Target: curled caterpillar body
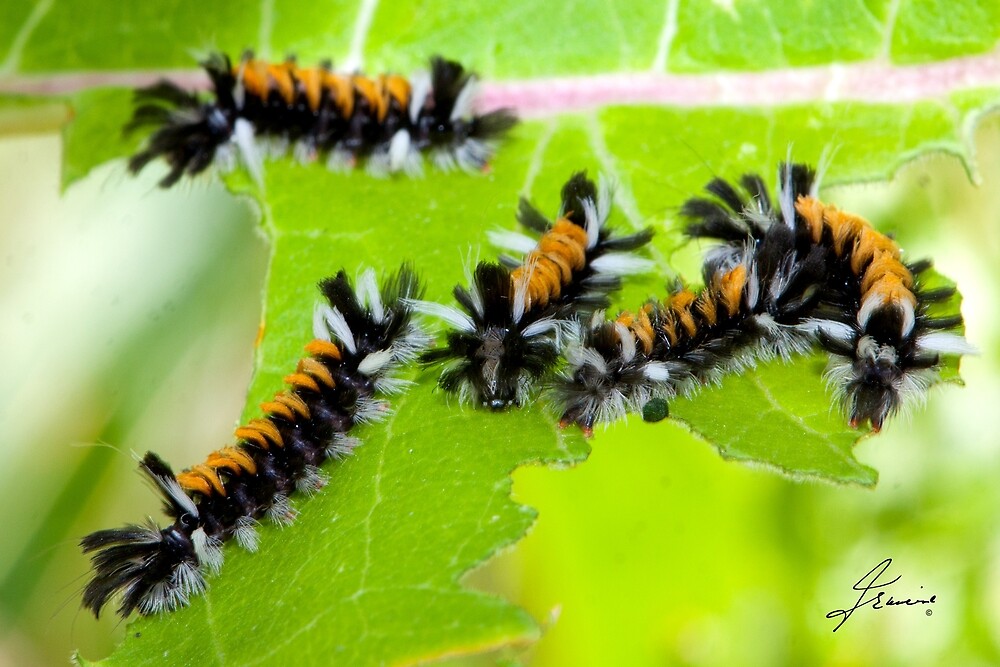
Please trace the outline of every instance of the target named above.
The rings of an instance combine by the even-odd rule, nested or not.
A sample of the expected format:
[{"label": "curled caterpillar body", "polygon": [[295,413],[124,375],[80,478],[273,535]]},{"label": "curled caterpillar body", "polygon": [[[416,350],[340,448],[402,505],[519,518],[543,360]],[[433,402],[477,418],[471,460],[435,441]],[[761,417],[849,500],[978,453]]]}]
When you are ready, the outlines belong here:
[{"label": "curled caterpillar body", "polygon": [[706,288],[699,294],[677,289],[664,303],[648,302],[638,314],[622,313],[614,323],[597,319],[579,335],[580,343],[568,348],[569,371],[554,391],[562,412],[562,424],[578,423],[588,435],[595,423],[611,421],[640,410],[652,399],[669,399],[719,379],[723,373],[741,370],[760,359],[801,353],[817,343],[834,354],[827,376],[846,406],[853,426],[870,421],[874,430],[911,397],[920,396],[937,374],[940,354],[962,354],[971,349],[960,336],[943,331],[961,325],[961,316],[930,318],[926,305],[950,297],[952,290],[921,291],[914,277],[930,264],[903,265],[898,246],[864,220],[823,204],[815,196],[815,172],[805,165],[782,165],[776,207],[759,175],[744,175],[738,187],[717,178],[706,186],[711,198],[694,198],[685,203],[681,213],[691,220],[688,235],[724,241],[708,253],[703,269]]},{"label": "curled caterpillar body", "polygon": [[563,331],[576,315],[608,306],[607,295],[620,287],[621,275],[648,270],[651,263],[630,252],[650,241],[652,229],[620,237],[605,227],[611,204],[610,191],[602,179],[601,191],[582,173],[577,173],[563,186],[560,212],[557,221],[551,222],[523,198],[520,202],[517,219],[526,227],[541,235],[538,240],[515,233],[496,233],[491,235],[496,244],[526,253],[522,261],[503,256],[500,264],[480,263],[473,272],[469,289],[457,285],[453,293],[463,310],[425,302],[416,308],[443,319],[454,328],[447,335],[446,345],[423,354],[425,364],[443,366],[438,385],[475,404],[495,409],[524,404],[534,384],[558,362]]},{"label": "curled caterpillar body", "polygon": [[946,300],[954,294],[954,288],[928,290],[921,287],[919,275],[931,267],[929,260],[908,264],[902,261],[900,248],[892,239],[874,230],[867,221],[809,197],[802,197],[795,203],[799,218],[815,237],[820,237],[830,248],[832,272],[824,290],[824,306],[801,326],[815,334],[822,347],[832,354],[826,377],[848,412],[851,426],[856,427],[868,421],[875,432],[879,431],[887,418],[910,403],[922,400],[928,388],[939,376],[942,355],[959,355],[976,352],[960,334],[953,332],[964,323],[960,314],[935,317],[927,312],[931,304]]},{"label": "curled caterpillar body", "polygon": [[[931,267],[930,261],[903,263],[901,250],[894,240],[874,229],[867,220],[823,203],[816,196],[815,173],[805,165],[786,163],[779,168],[779,214],[761,213],[770,206],[740,205],[734,188],[716,179],[709,187],[718,200],[713,208],[711,200],[695,199],[685,204],[685,211],[695,221],[689,228],[690,235],[714,238],[727,242],[715,250],[716,258],[725,258],[750,236],[759,245],[775,227],[786,226],[795,233],[797,248],[811,247],[825,252],[823,280],[817,282],[818,299],[799,327],[833,355],[826,376],[854,428],[869,422],[874,431],[881,430],[884,420],[910,403],[920,401],[939,373],[942,355],[962,355],[976,351],[955,330],[963,324],[960,314],[934,318],[927,313],[930,305],[952,297],[954,288],[924,290],[918,276]],[[758,202],[760,177],[745,176],[742,181]]]},{"label": "curled caterpillar body", "polygon": [[312,68],[301,68],[291,59],[278,64],[257,60],[249,51],[234,68],[227,56],[213,53],[202,65],[212,82],[211,97],[204,98],[165,80],[136,92],[137,107],[126,131],[152,126],[153,132],[143,149],[131,158],[128,169],[137,174],[151,161],[162,156],[171,169],[159,184],[169,188],[184,175],[198,174],[216,162],[229,169],[239,159],[257,181],[261,181],[263,150],[260,139],[266,139],[271,153],[283,153],[291,145],[297,158],[306,162],[324,156],[331,168],[349,167],[359,158],[367,158],[369,171],[377,175],[401,171],[420,173],[423,153],[429,151],[435,164],[446,169],[456,165],[469,171],[483,168],[492,154],[495,141],[514,125],[517,119],[506,108],[479,115],[472,111],[476,77],[457,63],[434,56],[430,72],[410,79],[390,74],[371,78],[358,74],[335,74],[328,63]]},{"label": "curled caterpillar body", "polygon": [[320,466],[325,460],[347,456],[360,442],[348,434],[355,424],[382,419],[388,408],[378,395],[400,391],[407,383],[393,374],[401,364],[414,360],[430,339],[415,319],[407,301],[421,297],[422,289],[414,273],[406,265],[379,286],[372,271],[363,273],[355,290],[344,271],[319,283],[327,303],[317,308],[314,320],[315,339],[305,347],[308,354],[285,380],[289,388],[261,406],[264,416],[236,429],[236,443],[209,454],[205,462],[176,474],[153,452],[145,454],[139,468],[161,494],[170,524],[162,528],[152,523],[94,532],[81,540],[83,552],[92,554],[93,576],[84,589],[83,605],[97,615],[114,596],[120,595],[118,611],[123,617],[131,613],[150,614],[177,609],[206,588],[205,574],[217,572],[223,561],[222,543],[232,537],[241,547],[254,552],[258,542],[256,527],[262,517],[285,525],[296,515],[288,497],[295,492],[312,493],[326,482]]}]

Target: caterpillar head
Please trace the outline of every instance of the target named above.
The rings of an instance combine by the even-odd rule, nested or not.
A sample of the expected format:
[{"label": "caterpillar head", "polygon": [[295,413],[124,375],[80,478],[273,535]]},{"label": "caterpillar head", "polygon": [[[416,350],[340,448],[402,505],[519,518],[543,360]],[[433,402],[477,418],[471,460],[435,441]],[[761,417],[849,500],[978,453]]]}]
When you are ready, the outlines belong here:
[{"label": "caterpillar head", "polygon": [[83,605],[98,617],[105,604],[117,594],[122,595],[118,611],[125,618],[135,609],[144,615],[172,610],[186,604],[190,596],[203,592],[205,584],[196,552],[195,541],[185,527],[175,524],[161,530],[154,525],[129,525],[122,528],[98,531],[83,538],[81,546],[84,553],[92,553],[93,577],[84,588]]},{"label": "caterpillar head", "polygon": [[825,378],[848,412],[850,425],[855,428],[869,421],[874,431],[879,431],[886,417],[898,409],[901,402],[901,391],[906,375],[900,365],[899,349],[895,344],[880,342],[873,336],[865,334],[851,324],[829,321],[814,322],[818,340],[823,347],[833,354]]},{"label": "caterpillar head", "polygon": [[416,310],[442,319],[456,328],[448,333],[446,345],[422,354],[421,359],[427,365],[440,364],[443,368],[438,384],[444,389],[458,394],[461,400],[496,410],[524,404],[535,381],[546,373],[558,360],[558,339],[564,320],[554,317],[524,316],[524,307],[517,308],[510,270],[501,265],[482,262],[475,268],[471,287],[467,290],[460,286],[454,289],[455,298],[465,311],[429,302],[412,302]]},{"label": "caterpillar head", "polygon": [[524,404],[534,381],[557,361],[558,355],[552,340],[545,333],[523,330],[515,326],[506,327],[492,326],[469,332],[451,332],[448,336],[448,344],[446,348],[428,353],[423,359],[428,362],[445,361],[446,365],[438,384],[447,391],[457,392],[462,399],[495,410],[500,410]]},{"label": "caterpillar head", "polygon": [[861,330],[854,324],[826,320],[809,322],[808,326],[815,329],[819,344],[833,355],[825,377],[848,412],[851,426],[856,427],[870,421],[873,430],[879,432],[886,418],[924,399],[928,388],[937,379],[941,355],[973,354],[976,350],[960,335],[935,330],[956,325],[953,319],[932,320],[920,318],[914,330],[915,335],[904,338],[895,335],[883,336]]},{"label": "caterpillar head", "polygon": [[[221,151],[234,136],[235,121],[231,108],[203,102],[196,96],[167,81],[162,81],[135,92],[136,105],[132,119],[125,127],[126,133],[148,128],[154,128],[141,150],[129,159],[129,170],[135,175],[156,158],[164,157],[171,170],[160,182],[161,187],[170,187],[184,175],[195,175],[207,169],[217,157],[224,161]],[[219,70],[208,69],[216,85],[225,85],[229,87],[216,90],[231,90],[231,84],[220,84],[219,76],[232,76]],[[233,155],[231,150],[226,156]]]},{"label": "caterpillar head", "polygon": [[594,315],[590,329],[575,336],[580,342],[568,346],[566,354],[569,365],[568,372],[554,388],[555,399],[562,409],[561,427],[577,424],[588,438],[592,435],[594,423],[615,421],[647,404],[654,395],[654,388],[664,389],[669,373],[663,364],[651,361],[637,350],[632,334],[619,323],[603,322],[603,311]]},{"label": "caterpillar head", "polygon": [[867,335],[858,337],[852,368],[852,375],[845,388],[845,401],[849,410],[851,427],[856,427],[869,420],[875,433],[880,430],[886,418],[900,407],[904,372],[899,363],[899,352],[894,344],[881,344],[872,337]]},{"label": "caterpillar head", "polygon": [[221,566],[222,554],[218,539],[208,535],[200,523],[198,507],[181,488],[169,466],[150,451],[140,462],[140,470],[160,493],[166,514],[174,519],[174,523],[162,529],[151,523],[145,526],[129,525],[122,528],[97,531],[82,538],[80,545],[84,554],[92,554],[93,576],[84,589],[83,605],[97,615],[113,596],[122,596],[118,612],[124,617],[136,610],[143,615],[172,610],[187,604],[190,597],[202,593],[206,588],[204,570],[216,570]]}]

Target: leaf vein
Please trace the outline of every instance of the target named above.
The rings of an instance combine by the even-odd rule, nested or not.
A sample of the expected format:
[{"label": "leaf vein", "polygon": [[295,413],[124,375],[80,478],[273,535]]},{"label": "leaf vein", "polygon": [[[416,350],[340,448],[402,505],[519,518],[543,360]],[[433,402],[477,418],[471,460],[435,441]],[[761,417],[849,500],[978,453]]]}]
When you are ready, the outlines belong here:
[{"label": "leaf vein", "polygon": [[378,5],[378,0],[362,0],[355,23],[348,53],[345,59],[344,66],[345,71],[351,71],[361,68],[364,59],[363,55],[367,39],[373,20],[374,13]]},{"label": "leaf vein", "polygon": [[849,456],[834,444],[827,435],[818,431],[811,427],[797,414],[781,405],[771,392],[769,388],[761,382],[759,375],[755,373],[751,373],[751,380],[761,392],[764,398],[773,410],[778,413],[795,422],[803,431],[807,432],[818,440],[822,442],[840,459],[850,464],[855,467]]},{"label": "leaf vein", "polygon": [[271,57],[271,38],[273,30],[274,8],[274,0],[260,0],[260,10],[261,16],[258,31],[257,48],[261,57],[266,59]]},{"label": "leaf vein", "polygon": [[880,51],[880,55],[888,61],[890,58],[892,42],[900,6],[900,0],[890,0],[884,26],[883,25],[884,33],[883,40]]},{"label": "leaf vein", "polygon": [[[644,218],[632,193],[630,188],[623,179],[607,146],[597,118],[595,114],[588,114],[586,127],[588,142],[599,162],[602,170],[608,177],[612,178],[615,185],[615,201],[622,210],[631,226],[637,231],[644,227]],[[661,250],[652,244],[648,244],[649,251],[663,276],[668,280],[676,275]]]},{"label": "leaf vein", "polygon": [[665,6],[665,13],[664,24],[659,37],[658,42],[657,51],[650,69],[654,72],[658,73],[666,71],[671,48],[678,31],[678,26],[677,22],[679,5],[679,0],[667,0]]},{"label": "leaf vein", "polygon": [[25,46],[37,27],[52,8],[55,0],[40,0],[35,6],[14,38],[7,56],[0,66],[0,74],[6,74],[15,71],[19,65]]}]

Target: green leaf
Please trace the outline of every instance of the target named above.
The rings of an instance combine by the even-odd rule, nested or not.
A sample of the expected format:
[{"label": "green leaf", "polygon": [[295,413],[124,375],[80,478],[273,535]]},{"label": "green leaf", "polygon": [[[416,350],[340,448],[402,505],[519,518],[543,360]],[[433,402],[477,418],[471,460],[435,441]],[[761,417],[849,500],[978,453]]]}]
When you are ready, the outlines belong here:
[{"label": "green leaf", "polygon": [[[298,504],[301,512],[293,528],[262,530],[261,551],[253,555],[229,548],[223,574],[211,582],[211,592],[178,612],[131,624],[126,642],[105,664],[152,664],[165,658],[178,663],[241,665],[253,662],[321,664],[330,661],[347,664],[414,663],[449,654],[477,652],[509,643],[536,639],[539,631],[530,616],[499,599],[463,588],[457,581],[458,573],[512,542],[532,524],[534,512],[509,500],[511,470],[528,462],[582,460],[587,449],[578,437],[559,438],[559,449],[550,447],[554,425],[537,414],[497,415],[445,407],[437,394],[412,392],[394,402],[395,414],[383,424],[363,430],[364,446],[343,463],[327,467],[332,481],[317,497]],[[279,378],[262,372],[255,385],[274,387]]]},{"label": "green leaf", "polygon": [[975,0],[968,2],[955,3],[944,0],[902,0],[892,36],[892,58],[898,62],[913,63],[986,52],[995,46],[1000,35],[1000,5],[990,0]]},{"label": "green leaf", "polygon": [[[510,471],[531,461],[570,464],[582,460],[589,450],[578,433],[559,434],[552,418],[540,409],[498,415],[459,407],[431,389],[434,379],[425,374],[419,387],[393,402],[395,413],[386,424],[363,429],[364,446],[342,464],[329,465],[332,481],[317,497],[299,504],[302,512],[293,529],[263,531],[261,552],[251,557],[230,548],[223,575],[213,580],[210,592],[183,611],[135,623],[110,664],[139,664],[166,651],[176,661],[200,659],[208,645],[217,664],[242,664],[261,655],[277,662],[335,656],[349,664],[422,661],[438,655],[473,652],[536,638],[539,630],[530,616],[500,600],[464,589],[457,581],[461,574],[525,532],[535,513],[509,500]],[[530,161],[529,150],[498,158],[489,178],[431,172],[422,180],[376,180],[359,171],[343,175],[285,161],[268,163],[262,207],[272,243],[264,327],[250,405],[266,400],[276,391],[309,340],[316,281],[344,266],[351,272],[366,264],[388,269],[406,259],[418,260],[430,283],[430,297],[443,300],[460,276],[469,245],[481,243],[482,226],[463,222],[482,216],[511,220]],[[559,175],[550,175],[541,201],[551,210],[557,206]],[[261,605],[283,621],[260,626]],[[309,642],[275,641],[278,636],[293,637],[308,631]],[[251,187],[243,173],[232,175],[237,188]],[[306,191],[329,193],[322,197],[303,197]],[[530,128],[520,138],[530,147]],[[450,187],[458,177],[464,187]]]},{"label": "green leaf", "polygon": [[775,363],[766,365],[754,372],[725,378],[720,389],[707,391],[695,397],[676,402],[671,411],[711,444],[715,443],[723,457],[766,465],[797,478],[816,478],[874,486],[878,473],[854,459],[853,449],[858,433],[844,427],[844,417],[839,411],[830,409],[830,394],[815,380],[826,364],[826,356],[815,355],[786,365]]},{"label": "green leaf", "polygon": [[83,177],[95,166],[135,151],[141,140],[140,136],[126,136],[122,130],[132,115],[128,112],[132,97],[132,90],[112,88],[108,89],[103,88],[80,92],[73,97],[70,108],[75,120],[64,127],[63,136],[65,150],[62,180],[64,187]]},{"label": "green leaf", "polygon": [[682,71],[709,71],[719,69],[738,69],[761,70],[781,67],[811,65],[840,61],[854,61],[877,56],[882,47],[890,2],[886,0],[821,0],[797,3],[780,3],[752,0],[748,2],[678,3],[678,30],[670,60],[672,67]]},{"label": "green leaf", "polygon": [[[287,159],[268,162],[262,190],[240,173],[226,177],[227,185],[257,202],[272,251],[266,288],[263,337],[244,419],[280,387],[308,339],[316,281],[344,266],[350,273],[370,264],[385,271],[412,259],[427,279],[429,298],[446,302],[472,256],[491,257],[483,232],[494,227],[513,228],[518,195],[527,194],[545,211],[555,211],[559,187],[574,170],[605,171],[618,181],[616,225],[624,229],[653,225],[658,231],[651,250],[659,272],[628,284],[617,304],[632,308],[677,274],[695,279],[703,248],[684,243],[675,209],[715,174],[770,173],[793,146],[795,159],[816,162],[827,148],[837,148],[827,184],[888,179],[903,162],[932,149],[966,156],[968,128],[1000,95],[992,90],[960,91],[939,100],[892,104],[814,102],[771,107],[721,106],[698,107],[613,106],[524,122],[503,146],[487,176],[429,171],[422,179],[374,179],[362,170],[343,175]],[[551,412],[541,402],[516,413],[490,414],[463,408],[434,389],[434,377],[424,372],[411,392],[393,401],[394,413],[385,424],[363,428],[364,445],[351,459],[327,467],[332,482],[317,497],[299,503],[300,519],[290,530],[265,529],[259,555],[228,548],[225,570],[187,610],[135,622],[109,664],[273,662],[411,663],[537,639],[540,628],[525,612],[497,598],[470,591],[459,582],[464,573],[525,534],[534,513],[509,499],[510,471],[527,463],[573,465],[590,451],[577,433],[558,433]],[[991,48],[998,37],[990,6],[967,2],[957,10],[930,12],[916,2],[822,0],[795,6],[773,1],[611,5],[400,3],[300,3],[276,0],[253,5],[154,2],[113,7],[43,1],[7,3],[0,12],[0,47],[8,47],[3,72],[12,75],[97,70],[192,67],[192,52],[216,48],[235,54],[248,45],[273,58],[295,51],[303,62],[365,54],[369,69],[416,70],[435,51],[468,62],[488,78],[545,77],[652,70],[706,73],[868,61],[887,56],[907,62],[974,53]],[[853,458],[858,433],[849,429],[821,381],[823,358],[810,357],[787,364],[769,364],[671,405],[671,416],[729,458],[765,465],[793,476],[873,486],[877,472]],[[64,178],[67,185],[115,156],[126,157],[136,145],[118,131],[130,112],[128,89],[78,91],[69,96],[76,118],[65,132]],[[670,444],[684,437],[676,422],[613,428],[597,435],[602,447],[624,446],[637,437]]]},{"label": "green leaf", "polygon": [[332,0],[316,3],[273,0],[256,4],[216,3],[209,5],[191,0],[114,5],[44,0],[9,0],[0,10],[0,52],[6,52],[6,72],[40,72],[191,67],[193,54],[215,49],[235,54],[247,47],[274,59],[295,52],[304,63],[332,56],[343,60],[358,41],[373,68],[394,67],[408,72],[433,52],[464,59],[492,78],[645,70],[663,49],[662,62],[674,71],[758,70],[873,59],[887,55],[897,62],[924,62],[988,51],[1000,37],[1000,10],[992,0],[815,0],[800,3],[766,0],[695,2],[583,4],[455,3],[376,3],[367,30],[357,30],[365,20],[363,3]]},{"label": "green leaf", "polygon": [[[412,661],[534,638],[538,631],[528,617],[501,602],[465,591],[456,583],[460,574],[527,529],[531,515],[507,501],[507,473],[525,462],[547,460],[565,464],[580,460],[587,450],[576,434],[557,435],[552,415],[540,408],[496,415],[458,408],[432,389],[434,378],[425,373],[419,385],[395,402],[396,413],[387,426],[366,428],[367,445],[333,471],[332,484],[316,498],[302,503],[303,517],[293,529],[265,533],[262,553],[252,558],[230,549],[230,561],[207,595],[186,610],[133,625],[142,637],[129,636],[113,662],[129,665],[167,649],[177,659],[192,658],[211,645],[219,664],[238,664],[261,653],[280,661],[299,655],[343,655],[346,662]],[[685,192],[656,185],[689,181],[692,192],[709,172],[667,157],[715,148],[715,162],[736,173],[776,162],[787,137],[841,132],[843,154],[866,149],[864,160],[836,163],[831,179],[848,169],[855,179],[889,170],[888,161],[927,142],[958,145],[958,126],[937,104],[909,107],[910,123],[889,129],[901,108],[841,105],[741,112],[738,125],[722,111],[671,111],[647,108],[619,108],[592,115],[525,124],[495,160],[491,174],[484,177],[429,172],[423,179],[377,180],[360,171],[342,175],[285,160],[268,163],[262,195],[239,173],[230,180],[260,197],[273,253],[267,288],[266,321],[250,405],[270,397],[308,340],[315,281],[344,265],[350,272],[370,263],[385,269],[415,259],[429,281],[429,298],[448,301],[451,286],[461,280],[467,249],[481,245],[484,229],[512,225],[517,194],[526,188],[545,211],[556,208],[559,185],[574,168],[605,169],[619,179],[619,191],[643,203],[631,224],[617,211],[614,222],[621,226],[651,222],[660,229],[655,248],[663,257],[675,252],[680,237],[673,221],[651,213],[675,209]],[[857,436],[834,410],[820,378],[823,361],[818,357],[787,365],[773,364],[673,405],[673,413],[728,457],[765,464],[793,475],[873,485],[876,473],[853,458],[852,446]],[[249,611],[261,606],[291,610],[264,633]],[[633,301],[656,289],[657,276],[629,288]],[[305,645],[275,640],[306,631],[318,638]],[[796,153],[814,161],[822,148],[804,143]],[[769,128],[776,145],[756,143],[758,128]],[[674,430],[666,424],[645,429],[651,437]],[[725,124],[731,131],[724,142],[712,130]],[[681,135],[654,131],[661,127],[684,128]],[[607,444],[627,436],[620,428]]]}]

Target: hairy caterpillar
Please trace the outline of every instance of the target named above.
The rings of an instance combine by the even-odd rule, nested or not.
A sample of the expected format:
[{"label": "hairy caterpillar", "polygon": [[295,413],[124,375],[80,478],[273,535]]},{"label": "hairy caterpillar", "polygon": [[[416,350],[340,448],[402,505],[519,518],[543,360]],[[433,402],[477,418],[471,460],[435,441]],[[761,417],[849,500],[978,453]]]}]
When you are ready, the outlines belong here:
[{"label": "hairy caterpillar", "polygon": [[887,417],[922,396],[940,371],[941,355],[970,353],[972,349],[961,335],[949,331],[962,325],[961,316],[931,317],[927,308],[952,296],[954,289],[921,290],[919,274],[931,267],[929,262],[903,263],[898,245],[863,219],[817,200],[815,172],[803,164],[784,164],[779,171],[778,207],[774,205],[760,176],[744,175],[738,187],[717,178],[705,187],[712,197],[689,199],[682,208],[690,237],[723,241],[708,253],[703,267],[704,289],[699,293],[677,287],[664,301],[650,301],[635,313],[623,312],[611,323],[597,316],[567,351],[569,369],[554,391],[564,424],[577,423],[589,436],[595,423],[612,421],[657,401],[689,393],[727,373],[751,366],[759,359],[790,356],[818,344],[832,354],[827,378],[856,428],[868,421],[877,432]]},{"label": "hairy caterpillar", "polygon": [[81,540],[83,552],[91,554],[93,573],[83,592],[83,605],[97,616],[110,599],[120,594],[118,612],[124,617],[135,611],[145,615],[176,609],[206,589],[206,574],[217,572],[223,561],[222,543],[232,537],[242,548],[255,552],[258,542],[256,527],[262,516],[284,525],[296,517],[288,496],[295,491],[312,494],[327,481],[319,466],[328,459],[346,457],[360,442],[349,434],[355,424],[383,419],[388,407],[377,395],[398,392],[409,383],[392,374],[401,364],[413,360],[430,339],[416,321],[406,300],[420,298],[423,289],[413,271],[405,265],[378,286],[373,270],[365,271],[354,288],[344,271],[318,284],[327,303],[317,307],[314,322],[315,339],[305,347],[309,355],[300,361],[294,373],[284,378],[289,388],[261,406],[265,416],[236,429],[236,443],[211,453],[204,462],[176,474],[155,454],[149,451],[140,462],[140,470],[161,494],[170,523],[162,528],[153,522],[94,532]]},{"label": "hairy caterpillar", "polygon": [[291,146],[296,157],[305,162],[324,156],[332,169],[350,167],[360,158],[367,158],[369,171],[377,175],[401,171],[420,173],[423,153],[429,151],[435,164],[446,169],[456,165],[469,171],[483,168],[492,154],[494,142],[515,124],[516,119],[507,108],[476,115],[472,109],[477,78],[459,64],[436,56],[431,59],[429,71],[410,80],[392,73],[375,77],[335,73],[328,62],[313,68],[300,68],[293,59],[276,64],[257,59],[248,51],[235,67],[224,54],[213,53],[202,64],[212,83],[211,95],[206,98],[165,80],[136,91],[137,106],[127,131],[150,126],[154,131],[143,148],[131,158],[128,169],[137,174],[151,161],[162,156],[171,170],[159,183],[168,188],[185,174],[196,175],[216,161],[230,169],[239,159],[258,182],[262,179],[263,139],[269,152],[282,154]]},{"label": "hairy caterpillar", "polygon": [[474,269],[469,289],[456,285],[454,295],[463,310],[426,302],[415,305],[424,312],[441,318],[453,327],[444,346],[426,352],[422,358],[425,364],[443,366],[438,385],[477,405],[498,409],[523,404],[537,380],[553,368],[559,357],[562,331],[577,314],[608,306],[607,295],[620,287],[621,275],[648,270],[651,263],[629,252],[647,243],[653,234],[651,228],[626,236],[616,236],[605,225],[610,212],[611,196],[607,183],[602,180],[600,190],[582,172],[573,175],[562,189],[562,202],[557,221],[550,221],[522,197],[517,214],[521,225],[541,235],[538,240],[512,232],[490,234],[495,244],[525,253],[523,261],[503,256],[500,264],[482,262]]}]

